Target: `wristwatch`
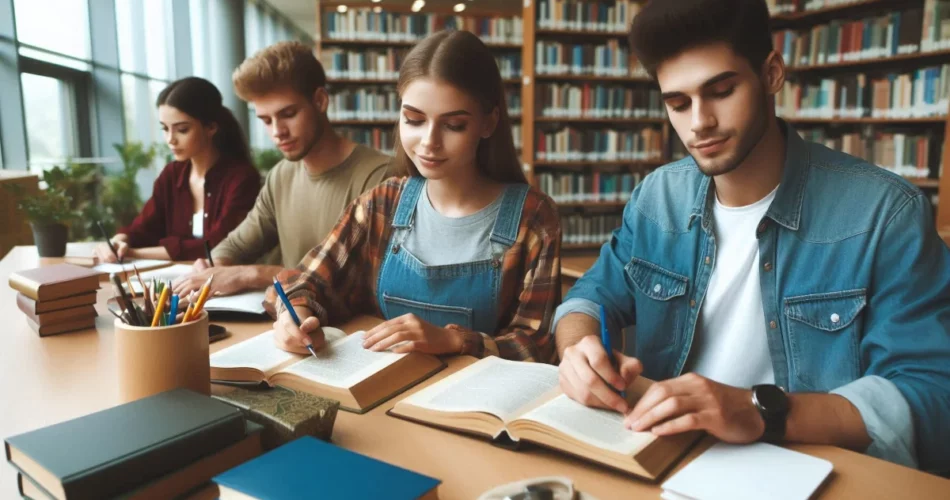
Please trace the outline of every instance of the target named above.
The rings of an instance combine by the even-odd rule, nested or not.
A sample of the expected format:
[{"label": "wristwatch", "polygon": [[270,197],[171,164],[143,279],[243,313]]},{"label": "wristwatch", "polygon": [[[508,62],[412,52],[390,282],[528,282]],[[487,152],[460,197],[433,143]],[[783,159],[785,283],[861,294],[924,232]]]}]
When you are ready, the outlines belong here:
[{"label": "wristwatch", "polygon": [[782,441],[785,435],[787,417],[789,408],[788,397],[785,391],[778,386],[771,384],[763,384],[752,386],[752,401],[762,417],[765,424],[765,431],[759,440],[772,443]]}]

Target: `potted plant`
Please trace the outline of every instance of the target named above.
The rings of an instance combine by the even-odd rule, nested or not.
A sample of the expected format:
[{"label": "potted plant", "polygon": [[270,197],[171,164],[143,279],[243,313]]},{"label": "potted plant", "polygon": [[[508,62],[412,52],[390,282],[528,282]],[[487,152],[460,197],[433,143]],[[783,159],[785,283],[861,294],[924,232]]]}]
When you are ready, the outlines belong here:
[{"label": "potted plant", "polygon": [[78,218],[78,214],[72,207],[72,199],[57,182],[62,172],[57,168],[43,172],[43,181],[47,187],[35,193],[25,194],[20,186],[9,186],[8,188],[17,198],[17,206],[30,223],[33,233],[35,243],[40,257],[63,257],[66,252],[66,244],[69,238],[69,224]]},{"label": "potted plant", "polygon": [[140,211],[143,203],[136,180],[140,171],[150,168],[158,153],[158,148],[154,145],[146,146],[139,142],[130,142],[122,144],[114,144],[115,149],[121,159],[123,167],[121,171],[107,175],[102,201],[104,211],[110,215],[110,220],[105,223],[106,229],[111,233],[120,227],[129,224]]}]

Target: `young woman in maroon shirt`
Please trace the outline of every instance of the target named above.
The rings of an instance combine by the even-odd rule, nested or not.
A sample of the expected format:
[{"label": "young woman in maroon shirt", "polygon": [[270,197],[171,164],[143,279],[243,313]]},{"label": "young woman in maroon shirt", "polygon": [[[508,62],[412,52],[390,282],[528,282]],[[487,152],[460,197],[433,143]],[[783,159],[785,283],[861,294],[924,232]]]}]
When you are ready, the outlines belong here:
[{"label": "young woman in maroon shirt", "polygon": [[[176,160],[166,166],[155,181],[152,196],[132,223],[120,229],[111,239],[120,258],[127,257],[192,261],[205,255],[204,244],[207,240],[212,247],[221,241],[242,221],[253,206],[261,186],[260,176],[252,165],[246,141],[238,123],[229,110],[223,106],[221,94],[213,84],[201,78],[191,77],[173,82],[160,93],[157,100],[159,118],[166,141]],[[115,262],[116,258],[105,243],[96,247],[96,255],[102,262]]]}]

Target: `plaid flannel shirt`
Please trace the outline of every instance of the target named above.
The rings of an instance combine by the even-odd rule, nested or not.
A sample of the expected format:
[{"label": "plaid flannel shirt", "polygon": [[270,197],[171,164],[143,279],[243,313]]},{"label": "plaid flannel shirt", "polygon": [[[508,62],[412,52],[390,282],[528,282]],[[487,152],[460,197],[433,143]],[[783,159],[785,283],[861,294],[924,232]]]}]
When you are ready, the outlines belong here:
[{"label": "plaid flannel shirt", "polygon": [[[292,305],[306,307],[313,311],[323,325],[339,324],[361,313],[383,317],[377,298],[377,279],[392,233],[391,223],[403,188],[409,178],[391,178],[374,189],[365,193],[349,205],[334,228],[321,245],[312,249],[294,269],[286,269],[277,276]],[[476,332],[463,329],[463,353],[479,357],[494,355],[507,359],[557,363],[557,353],[554,336],[550,328],[556,307],[560,302],[560,249],[561,233],[557,208],[551,199],[532,187],[526,197],[517,239],[504,255],[502,266],[502,284],[499,307],[503,328],[494,332]],[[272,286],[267,292],[265,307],[275,318],[283,309]]]}]

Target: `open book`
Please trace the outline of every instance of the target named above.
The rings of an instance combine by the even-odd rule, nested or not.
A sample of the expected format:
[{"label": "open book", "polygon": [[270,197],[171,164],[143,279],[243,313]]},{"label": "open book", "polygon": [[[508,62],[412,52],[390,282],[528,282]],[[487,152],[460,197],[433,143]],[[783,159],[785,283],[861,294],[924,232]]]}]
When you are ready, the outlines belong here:
[{"label": "open book", "polygon": [[[531,442],[654,481],[686,452],[702,435],[697,431],[669,437],[659,437],[647,432],[634,432],[623,427],[623,415],[613,411],[589,408],[568,398],[560,391],[557,366],[510,361],[488,356],[395,404],[391,415],[427,424],[491,438]],[[632,402],[640,397],[652,381],[639,377],[627,391],[628,400]]]},{"label": "open book", "polygon": [[[266,296],[264,289],[225,296],[217,296],[209,298],[203,308],[210,313],[221,312],[232,312],[263,315],[267,313],[263,305]],[[173,281],[192,272],[192,266],[183,264],[176,264],[171,266],[147,272],[139,273],[147,285],[153,279]],[[137,279],[130,277],[131,289],[137,294],[143,294],[143,288]]]},{"label": "open book", "polygon": [[93,270],[107,275],[113,273],[131,272],[134,266],[140,271],[165,267],[173,263],[167,260],[124,258],[122,264],[116,263],[108,263],[100,262],[95,256],[75,256],[67,255],[63,260],[67,263],[91,268]]},{"label": "open book", "polygon": [[224,349],[211,355],[211,379],[217,382],[258,383],[264,382],[272,386],[279,385],[339,401],[341,409],[362,414],[446,367],[444,362],[435,356],[416,352],[405,354],[370,351],[362,347],[363,331],[348,336],[334,328],[323,328],[329,344],[317,352],[317,357],[286,352],[277,348],[274,343],[272,330]]}]

